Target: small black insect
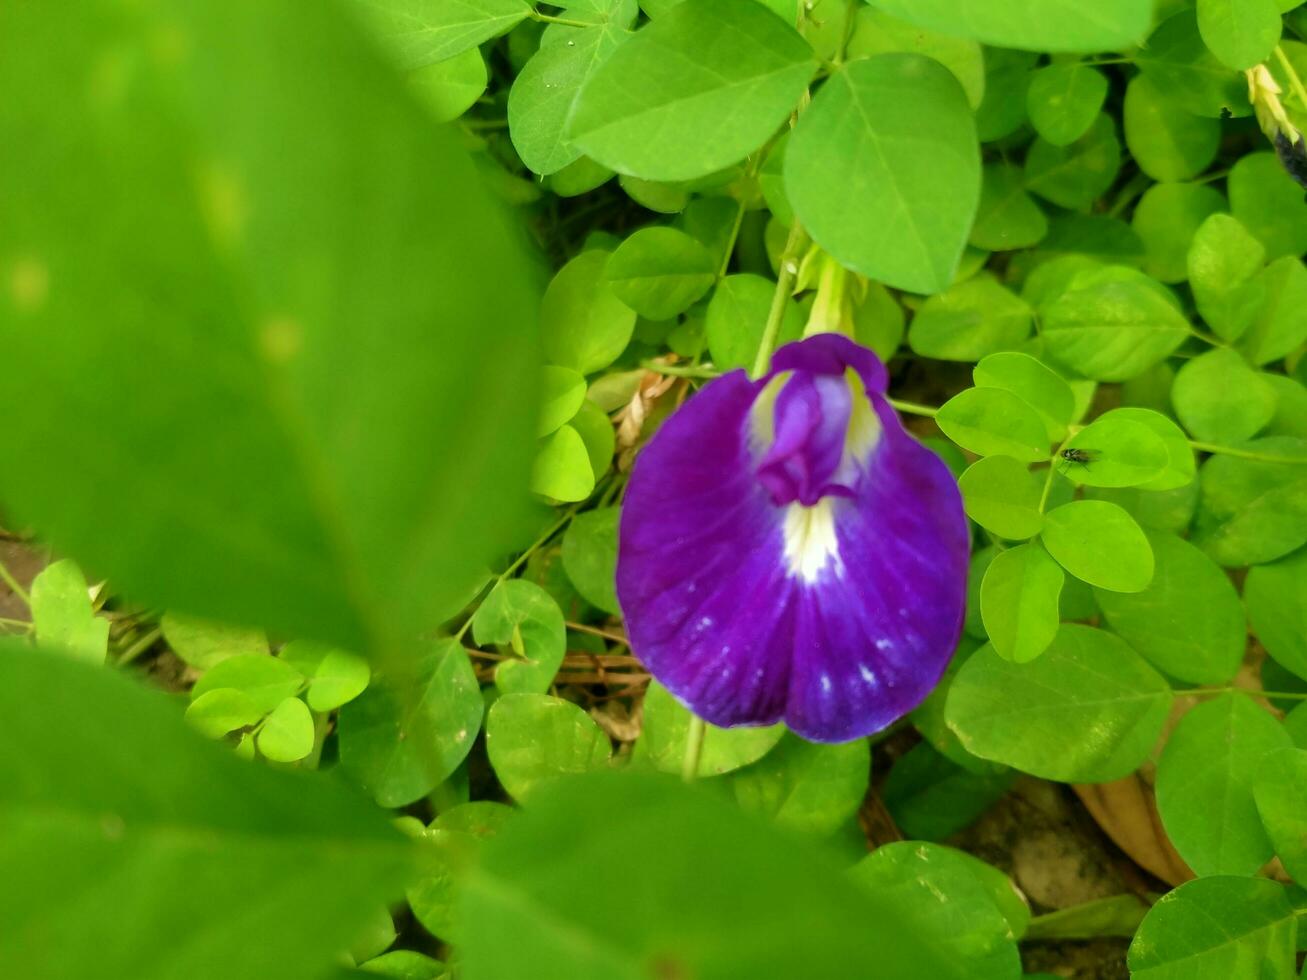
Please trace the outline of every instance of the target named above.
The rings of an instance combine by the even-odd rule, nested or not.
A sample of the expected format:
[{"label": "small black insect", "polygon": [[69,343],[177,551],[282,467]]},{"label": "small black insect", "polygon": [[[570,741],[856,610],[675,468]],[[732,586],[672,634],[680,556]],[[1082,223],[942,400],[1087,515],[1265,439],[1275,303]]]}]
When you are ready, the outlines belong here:
[{"label": "small black insect", "polygon": [[1079,448],[1066,448],[1060,451],[1060,456],[1064,463],[1082,466],[1087,466],[1101,455],[1099,450]]},{"label": "small black insect", "polygon": [[1292,141],[1281,132],[1277,132],[1274,139],[1277,156],[1285,170],[1300,186],[1307,188],[1307,142],[1302,135],[1298,135],[1297,139]]}]

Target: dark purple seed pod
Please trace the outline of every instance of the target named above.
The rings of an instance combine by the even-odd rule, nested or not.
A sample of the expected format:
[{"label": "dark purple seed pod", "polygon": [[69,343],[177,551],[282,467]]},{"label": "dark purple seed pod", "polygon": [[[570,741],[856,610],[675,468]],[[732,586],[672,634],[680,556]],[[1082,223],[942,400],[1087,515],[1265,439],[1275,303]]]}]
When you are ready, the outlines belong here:
[{"label": "dark purple seed pod", "polygon": [[1302,187],[1307,188],[1307,141],[1300,133],[1295,141],[1291,141],[1283,132],[1277,132],[1274,141],[1277,155],[1281,163],[1290,176]]}]

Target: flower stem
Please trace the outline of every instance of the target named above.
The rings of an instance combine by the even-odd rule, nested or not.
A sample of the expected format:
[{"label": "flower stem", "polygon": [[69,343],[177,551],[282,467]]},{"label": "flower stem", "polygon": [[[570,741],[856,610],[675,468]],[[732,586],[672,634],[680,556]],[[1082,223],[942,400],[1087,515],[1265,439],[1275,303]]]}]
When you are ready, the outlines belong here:
[{"label": "flower stem", "polygon": [[29,594],[11,573],[2,561],[0,563],[0,580],[17,596],[27,605],[30,607],[31,603],[31,598]]},{"label": "flower stem", "polygon": [[155,627],[141,637],[122,653],[116,662],[116,666],[122,667],[130,663],[151,647],[162,635],[162,629]]},{"label": "flower stem", "polygon": [[1281,45],[1277,45],[1274,51],[1277,59],[1288,77],[1292,91],[1298,97],[1303,108],[1307,110],[1307,90]]},{"label": "flower stem", "polygon": [[805,235],[797,217],[792,224],[779,264],[778,278],[771,305],[751,374],[755,378],[762,376],[767,370],[797,273],[797,255]]},{"label": "flower stem", "polygon": [[935,407],[923,405],[907,401],[890,398],[886,400],[899,412],[933,418],[937,415],[939,409]]},{"label": "flower stem", "polygon": [[703,744],[706,731],[706,723],[697,715],[691,714],[682,769],[682,777],[684,781],[691,782],[696,778],[702,753]]},{"label": "flower stem", "polygon": [[1281,456],[1228,446],[1197,441],[1189,440],[1190,446],[1196,450],[1264,462],[1294,464],[1307,464],[1307,457],[1297,456]]}]

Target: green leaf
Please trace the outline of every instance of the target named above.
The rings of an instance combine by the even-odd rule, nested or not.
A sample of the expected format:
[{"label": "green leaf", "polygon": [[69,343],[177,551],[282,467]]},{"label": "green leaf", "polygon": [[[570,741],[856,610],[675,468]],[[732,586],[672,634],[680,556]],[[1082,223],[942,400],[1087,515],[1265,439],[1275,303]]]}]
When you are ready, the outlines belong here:
[{"label": "green leaf", "polygon": [[940,753],[928,743],[922,741],[896,761],[881,791],[884,802],[898,828],[911,838],[941,841],[969,826],[1008,793],[1016,775],[1006,768],[978,761],[977,767],[988,766],[983,772],[964,768]]},{"label": "green leaf", "polygon": [[586,379],[574,369],[545,364],[542,369],[542,407],[538,420],[537,434],[542,437],[555,432],[576,415],[586,397]]},{"label": "green leaf", "polygon": [[439,980],[449,974],[445,964],[426,955],[412,950],[399,949],[388,952],[359,964],[358,970],[364,973],[394,978],[394,980]]},{"label": "green leaf", "polygon": [[1041,539],[1048,551],[1067,571],[1093,586],[1119,592],[1138,592],[1147,587],[1154,573],[1154,559],[1146,536],[1132,517],[1118,505],[1104,501],[1078,500],[1060,506],[1046,514]]},{"label": "green leaf", "polygon": [[496,686],[504,693],[544,693],[552,685],[566,650],[566,633],[563,613],[552,597],[540,586],[523,578],[499,582],[482,603],[472,620],[473,637],[478,645],[498,644],[509,645],[521,660],[508,660],[501,663],[495,673]]},{"label": "green leaf", "polygon": [[263,718],[266,713],[247,693],[234,688],[218,688],[206,692],[192,701],[185,713],[186,720],[207,737],[220,738],[237,729],[254,725]]},{"label": "green leaf", "polygon": [[1236,219],[1220,212],[1207,218],[1196,232],[1188,254],[1188,277],[1200,314],[1217,335],[1226,340],[1234,341],[1249,327],[1263,303],[1263,282],[1259,277],[1265,258],[1265,249]]},{"label": "green leaf", "polygon": [[873,0],[874,6],[918,25],[958,36],[969,37],[994,46],[1053,52],[1091,52],[1122,49],[1137,44],[1147,33],[1153,8],[1147,0],[993,0],[982,4],[961,0]]},{"label": "green leaf", "polygon": [[354,654],[309,641],[297,640],[286,644],[278,654],[279,659],[291,665],[308,679],[308,690],[305,698],[310,708],[319,712],[330,711],[352,700],[365,690],[371,678],[371,671],[366,660]]},{"label": "green leaf", "polygon": [[1117,415],[1100,418],[1082,429],[1066,442],[1064,449],[1081,453],[1088,457],[1083,463],[1064,458],[1057,464],[1062,475],[1075,484],[1100,487],[1122,487],[1148,485],[1163,475],[1170,464],[1170,454],[1164,441],[1148,425]]},{"label": "green leaf", "polygon": [[[723,371],[752,367],[763,334],[776,284],[761,276],[746,273],[728,276],[719,282],[712,295],[707,308],[705,329],[708,347],[714,366]],[[798,307],[787,299],[777,344],[799,339],[802,334],[804,318]]]},{"label": "green leaf", "polygon": [[264,654],[243,654],[223,660],[204,673],[191,689],[190,696],[193,701],[207,692],[223,688],[232,688],[243,692],[264,713],[270,712],[283,700],[298,693],[305,685],[305,677],[290,664]]},{"label": "green leaf", "polygon": [[1167,491],[1187,486],[1193,483],[1196,475],[1196,467],[1193,450],[1184,432],[1168,417],[1150,409],[1134,407],[1124,407],[1109,411],[1098,419],[1103,422],[1121,420],[1143,425],[1151,430],[1162,442],[1167,451],[1167,465],[1160,475],[1140,485],[1140,489],[1152,491]]},{"label": "green leaf", "polygon": [[484,58],[478,49],[472,47],[455,57],[419,68],[408,76],[409,86],[437,122],[448,122],[459,118],[485,92],[488,82],[488,74]]},{"label": "green leaf", "polygon": [[609,738],[582,709],[568,701],[542,694],[510,693],[499,698],[490,709],[486,722],[486,745],[491,765],[506,790],[516,799],[525,799],[541,785],[566,774],[584,773],[607,766],[613,752]]},{"label": "green leaf", "polygon": [[[482,860],[465,884],[461,911],[465,929],[461,975],[470,980],[533,976],[589,980],[630,980],[657,975],[710,978],[782,976],[813,977],[846,975],[850,964],[874,963],[878,980],[960,980],[971,975],[928,941],[892,902],[845,879],[840,864],[828,854],[739,811],[735,804],[699,787],[687,787],[672,778],[619,773],[598,773],[542,788],[518,817],[484,847]],[[623,885],[623,903],[630,914],[608,917],[594,901],[594,868],[623,866],[634,855],[648,856]],[[803,909],[804,929],[794,930],[794,909]],[[568,860],[558,860],[558,841],[568,841]]]},{"label": "green leaf", "polygon": [[1038,533],[1044,520],[1039,508],[1042,487],[1040,479],[1029,470],[1026,463],[1004,455],[992,455],[976,461],[958,478],[966,513],[985,529],[1000,537],[1015,540],[1024,540]]},{"label": "green leaf", "polygon": [[350,0],[366,21],[395,56],[400,68],[410,69],[444,61],[509,30],[528,16],[532,9],[522,0]]},{"label": "green leaf", "polygon": [[1011,135],[1026,122],[1025,95],[1031,69],[1038,60],[1038,55],[1002,48],[992,48],[985,52],[986,77],[984,98],[976,113],[977,134],[983,143],[998,140]]},{"label": "green leaf", "polygon": [[1011,164],[995,162],[985,165],[980,198],[976,216],[969,239],[971,245],[991,251],[1013,250],[1033,246],[1042,240],[1048,232],[1048,221],[1040,207],[1026,191],[1022,172]]},{"label": "green leaf", "polygon": [[1004,763],[1040,777],[1065,782],[1105,782],[1124,777],[1140,765],[1152,750],[1166,721],[1173,698],[1169,684],[1121,639],[1109,633],[1077,624],[1064,624],[1046,653],[1027,664],[1015,664],[1000,657],[990,646],[984,647],[962,666],[951,688],[946,709],[949,724],[971,754]]},{"label": "green leaf", "polygon": [[577,432],[586,448],[593,476],[596,483],[603,477],[612,463],[616,445],[616,435],[612,422],[606,413],[593,401],[588,398],[582,404],[576,415],[568,422],[569,426]]},{"label": "green leaf", "polygon": [[993,898],[990,884],[978,874],[974,865],[981,863],[963,852],[940,845],[916,841],[896,841],[880,847],[849,869],[850,878],[883,899],[894,903],[938,949],[944,951],[975,980],[1010,980],[1020,974],[1020,957],[1010,925]]},{"label": "green leaf", "polygon": [[547,288],[540,308],[540,327],[545,353],[553,363],[576,369],[583,374],[590,374],[610,365],[627,346],[635,326],[636,314],[617,297],[605,276],[610,254],[598,250],[584,251],[567,263],[556,275]]},{"label": "green leaf", "polygon": [[616,506],[587,512],[574,518],[564,535],[562,546],[562,563],[569,579],[583,598],[600,609],[613,615],[621,615],[616,593],[615,579],[620,511]]},{"label": "green leaf", "polygon": [[[952,280],[975,216],[980,190],[980,164],[972,116],[959,82],[937,62],[914,54],[886,54],[849,62],[827,80],[794,128],[785,156],[785,187],[795,213],[814,240],[844,266],[882,283],[920,293],[942,292]],[[923,130],[921,119],[931,119],[931,125]]]},{"label": "green leaf", "polygon": [[1235,444],[1250,439],[1267,425],[1275,413],[1276,401],[1275,393],[1238,353],[1228,348],[1216,348],[1186,362],[1177,373],[1172,389],[1172,399],[1177,416],[1193,436],[1201,440],[1223,444]]},{"label": "green leaf", "polygon": [[568,136],[587,155],[619,172],[650,180],[673,181],[701,177],[737,162],[763,144],[795,107],[816,69],[811,50],[795,31],[753,0],[687,0],[639,30],[588,77],[569,121]]},{"label": "green leaf", "polygon": [[716,278],[717,262],[704,246],[685,232],[665,226],[654,226],[639,230],[626,239],[610,257],[607,267],[607,278],[615,294],[628,306],[644,317],[655,320],[668,320],[685,311],[711,288]]},{"label": "green leaf", "polygon": [[1294,911],[1282,885],[1265,879],[1213,876],[1187,882],[1161,899],[1145,917],[1129,949],[1128,962],[1133,980],[1292,980],[1296,971]]},{"label": "green leaf", "polygon": [[[440,845],[436,852],[434,872],[407,889],[406,897],[415,917],[428,931],[450,943],[460,943],[463,933],[457,909],[461,879],[477,860],[484,841],[494,836],[514,816],[514,809],[502,803],[479,801],[458,805],[440,814],[431,823],[426,834]],[[436,974],[437,978],[446,975],[443,970]]]},{"label": "green leaf", "polygon": [[[1297,439],[1272,436],[1244,444],[1247,451],[1266,459],[1251,459],[1215,454],[1204,463],[1200,472],[1202,492],[1193,540],[1219,563],[1228,566],[1253,565],[1278,559],[1307,543],[1307,472],[1301,462],[1307,458],[1307,443]],[[1289,462],[1270,461],[1278,455],[1288,456]]]},{"label": "green leaf", "polygon": [[1229,693],[1197,706],[1184,715],[1171,734],[1158,764],[1156,783],[1157,807],[1168,836],[1185,862],[1199,875],[1253,875],[1271,858],[1274,850],[1261,824],[1253,795],[1253,785],[1270,755],[1293,747],[1289,735],[1274,717],[1244,695]]},{"label": "green leaf", "polygon": [[1060,62],[1037,70],[1032,74],[1027,92],[1027,112],[1031,123],[1041,138],[1055,146],[1066,146],[1081,138],[1098,117],[1107,95],[1108,85],[1106,76],[1096,69],[1078,62]]},{"label": "green leaf", "polygon": [[50,564],[35,577],[30,588],[30,603],[34,635],[37,643],[48,649],[59,651],[93,664],[103,664],[107,656],[109,621],[96,616],[85,577],[76,563],[68,558]]},{"label": "green leaf", "polygon": [[1063,147],[1040,138],[1033,143],[1027,155],[1024,169],[1026,188],[1059,206],[1074,210],[1086,210],[1112,186],[1120,169],[1121,152],[1112,117],[1101,113],[1081,137]]},{"label": "green leaf", "polygon": [[1199,31],[1205,44],[1227,67],[1242,71],[1269,59],[1281,35],[1281,17],[1276,0],[1197,0],[1196,8]]},{"label": "green leaf", "polygon": [[307,705],[297,697],[288,697],[276,706],[264,721],[256,737],[256,743],[260,753],[270,760],[285,763],[295,762],[304,758],[312,751],[314,743],[314,721]]},{"label": "green leaf", "polygon": [[1135,61],[1149,80],[1169,99],[1173,99],[1190,113],[1218,119],[1226,114],[1244,116],[1252,114],[1247,95],[1247,83],[1243,75],[1221,64],[1204,43],[1193,10],[1181,10],[1160,24],[1135,56]]},{"label": "green leaf", "polygon": [[564,425],[540,444],[533,467],[530,484],[532,490],[543,496],[564,502],[586,500],[594,490],[595,478],[588,447],[579,432],[570,425]]},{"label": "green leaf", "polygon": [[1135,75],[1127,85],[1123,111],[1124,134],[1127,148],[1143,172],[1158,181],[1179,181],[1191,179],[1204,171],[1213,161],[1219,148],[1222,128],[1219,119],[1196,115],[1186,110],[1178,95],[1168,90],[1163,90],[1149,73]]},{"label": "green leaf", "polygon": [[[635,749],[633,759],[646,763],[663,772],[681,773],[691,715],[664,687],[655,681],[650,683],[645,695],[643,729]],[[785,733],[784,725],[724,729],[708,724],[706,728],[697,774],[704,777],[724,774],[756,762],[773,749]]]},{"label": "green leaf", "polygon": [[1041,309],[1045,349],[1056,361],[1080,375],[1102,381],[1124,381],[1136,376],[1173,353],[1190,335],[1189,322],[1153,281],[1139,273],[1127,277],[1103,279],[1068,291]]},{"label": "green leaf", "polygon": [[1268,262],[1284,256],[1300,256],[1307,251],[1307,207],[1302,188],[1286,174],[1274,153],[1264,152],[1248,154],[1239,159],[1231,170],[1227,183],[1231,213],[1265,246]]},{"label": "green leaf", "polygon": [[1067,382],[1037,359],[1021,352],[1001,352],[987,355],[973,368],[973,379],[977,387],[1001,388],[1010,391],[1031,405],[1044,418],[1050,441],[1060,441],[1066,434],[1067,426],[1076,416],[1075,396]]},{"label": "green leaf", "polygon": [[1025,663],[1041,655],[1054,640],[1060,625],[1059,600],[1065,579],[1063,571],[1038,542],[1032,542],[998,552],[987,569],[981,587],[981,613],[993,648],[1000,656],[1017,663]]},{"label": "green leaf", "polygon": [[1155,575],[1145,590],[1131,594],[1095,589],[1095,598],[1112,629],[1154,665],[1171,676],[1196,684],[1223,684],[1232,678],[1242,662],[1246,644],[1244,612],[1235,588],[1223,571],[1195,546],[1171,533],[1151,532],[1148,537],[1156,563]]},{"label": "green leaf", "polygon": [[913,351],[922,356],[946,360],[974,361],[998,351],[1010,350],[1020,345],[1032,329],[1032,311],[1026,302],[1005,287],[990,273],[982,273],[951,287],[946,292],[926,299],[913,318],[908,338]]},{"label": "green leaf", "polygon": [[1307,678],[1307,550],[1300,550],[1273,563],[1258,565],[1248,571],[1244,587],[1244,598],[1251,628],[1266,651],[1280,665],[1300,677]]},{"label": "green leaf", "polygon": [[1300,347],[1307,338],[1307,269],[1296,256],[1281,256],[1259,274],[1262,302],[1253,321],[1239,341],[1239,348],[1254,364],[1261,365],[1280,359]]},{"label": "green leaf", "polygon": [[470,750],[481,722],[483,702],[467,653],[453,639],[434,642],[416,660],[402,669],[388,664],[385,673],[378,672],[364,694],[344,706],[338,716],[340,764],[349,775],[368,790],[381,806],[402,807],[419,799],[454,772]]},{"label": "green leaf", "polygon": [[1297,881],[1302,881],[1307,875],[1307,773],[1307,752],[1295,749],[1282,752],[1267,760],[1264,772],[1254,785],[1254,797],[1258,811],[1276,851],[1288,872]]},{"label": "green leaf", "polygon": [[855,816],[867,792],[872,766],[869,744],[865,739],[830,745],[809,743],[787,732],[778,744],[760,760],[730,775],[730,786],[736,800],[743,809],[762,814],[781,826],[804,833],[823,835],[832,835]]},{"label": "green leaf", "polygon": [[582,150],[566,137],[566,125],[579,100],[582,89],[597,69],[629,36],[633,16],[586,28],[555,25],[547,28],[539,48],[514,79],[509,93],[507,109],[510,137],[523,163],[540,176],[554,174],[582,157]]},{"label": "green leaf", "polygon": [[[90,0],[49,12],[7,5],[0,17],[0,89],[15,94],[0,112],[0,138],[29,148],[0,164],[0,282],[19,274],[32,288],[0,299],[0,356],[12,372],[0,404],[31,422],[3,446],[0,488],[10,522],[32,527],[141,603],[259,625],[364,650],[397,645],[452,612],[483,563],[509,541],[525,471],[535,408],[531,269],[522,247],[453,132],[437,127],[339,5],[256,0],[141,8],[125,18],[110,0]],[[89,80],[105,57],[108,19],[113,33],[115,84]],[[21,37],[23,50],[51,47],[50,58],[17,57],[8,49]],[[166,36],[174,54],[136,57]]]},{"label": "green leaf", "polygon": [[164,637],[174,652],[188,665],[205,672],[222,660],[242,654],[267,654],[269,650],[268,640],[263,632],[200,619],[169,611],[163,615],[160,624]]},{"label": "green leaf", "polygon": [[964,390],[942,405],[936,417],[936,422],[945,435],[960,446],[980,455],[1008,455],[1022,462],[1042,461],[1048,458],[1048,439],[1045,424],[1037,411],[1017,395],[1000,388],[972,388]]},{"label": "green leaf", "polygon": [[964,89],[973,108],[981,104],[985,91],[985,63],[980,44],[971,40],[923,29],[870,7],[863,7],[856,12],[853,29],[845,50],[845,57],[850,60],[888,53],[914,53],[934,59],[950,70]]},{"label": "green leaf", "polygon": [[[95,976],[158,980],[182,976],[196,980],[253,980],[266,977],[312,980],[325,976],[347,940],[363,928],[381,903],[397,898],[413,866],[413,851],[378,812],[327,775],[278,772],[246,763],[188,730],[174,704],[116,672],[97,669],[10,641],[0,651],[0,712],[6,731],[0,761],[0,824],[6,844],[0,866],[6,885],[0,896],[0,953],[9,971],[31,978]],[[52,725],[47,712],[30,710],[37,704],[75,721]]]},{"label": "green leaf", "polygon": [[1194,236],[1198,229],[1209,216],[1226,208],[1225,199],[1220,192],[1205,184],[1161,183],[1150,186],[1137,203],[1132,220],[1132,227],[1143,241],[1146,252],[1143,267],[1145,273],[1163,283],[1179,283],[1188,279],[1188,252]]}]

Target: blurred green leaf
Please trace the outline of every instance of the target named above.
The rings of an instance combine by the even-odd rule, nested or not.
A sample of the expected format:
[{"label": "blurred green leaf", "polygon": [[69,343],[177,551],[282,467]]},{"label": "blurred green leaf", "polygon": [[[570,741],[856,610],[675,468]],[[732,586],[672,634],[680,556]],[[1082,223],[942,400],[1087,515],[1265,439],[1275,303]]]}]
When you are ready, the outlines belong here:
[{"label": "blurred green leaf", "polygon": [[552,685],[566,651],[564,616],[557,603],[543,588],[525,579],[512,579],[498,583],[478,608],[472,620],[473,637],[478,645],[498,644],[511,646],[518,659],[505,660],[498,665],[495,674],[496,685],[504,693],[544,693]]},{"label": "blurred green leaf", "polygon": [[1190,113],[1218,119],[1226,114],[1246,116],[1252,113],[1247,96],[1247,83],[1242,74],[1221,64],[1203,42],[1193,10],[1181,10],[1161,23],[1136,55],[1136,63],[1151,82],[1169,99],[1173,99]]},{"label": "blurred green leaf", "polygon": [[1048,232],[1048,220],[1039,206],[1025,190],[1023,176],[1020,170],[1007,163],[996,162],[985,164],[980,202],[968,242],[974,246],[995,251],[1008,250],[1030,247],[1041,241]]},{"label": "blurred green leaf", "polygon": [[[708,303],[705,328],[708,348],[715,366],[723,371],[739,368],[751,369],[761,340],[776,284],[761,276],[744,273],[727,276],[718,283]],[[802,336],[804,317],[795,303],[786,300],[777,343],[797,340]]]},{"label": "blurred green leaf", "polygon": [[1186,362],[1177,374],[1172,390],[1172,399],[1177,415],[1191,434],[1197,439],[1229,445],[1246,441],[1263,429],[1274,415],[1276,401],[1274,392],[1238,353],[1228,348],[1216,348]]},{"label": "blurred green leaf", "polygon": [[1264,283],[1258,275],[1264,265],[1265,249],[1235,218],[1223,213],[1214,213],[1196,230],[1188,254],[1188,278],[1200,314],[1216,334],[1228,341],[1236,340],[1249,327],[1264,301]]},{"label": "blurred green leaf", "polygon": [[1056,145],[1042,138],[1035,141],[1027,155],[1024,174],[1027,189],[1057,205],[1074,210],[1086,210],[1112,186],[1119,171],[1121,163],[1121,150],[1112,116],[1099,114],[1082,136],[1064,146]]},{"label": "blurred green leaf", "polygon": [[1289,873],[1300,882],[1307,874],[1307,753],[1299,749],[1288,749],[1277,753],[1266,761],[1265,771],[1256,778],[1254,794],[1257,809],[1277,853]]},{"label": "blurred green leaf", "polygon": [[550,435],[572,419],[580,408],[586,397],[586,379],[577,371],[570,368],[546,364],[542,369],[542,407],[538,420],[537,434],[542,437]]},{"label": "blurred green leaf", "polygon": [[452,612],[481,562],[506,543],[523,483],[534,408],[530,265],[454,134],[436,127],[338,5],[242,0],[124,8],[111,0],[84,0],[45,10],[9,3],[0,17],[0,134],[26,148],[0,162],[0,280],[28,283],[0,297],[0,352],[13,375],[0,393],[0,410],[31,420],[0,449],[0,493],[11,517],[29,524],[139,601],[313,637],[370,652],[393,648]]},{"label": "blurred green leaf", "polygon": [[187,721],[203,734],[211,738],[220,738],[237,729],[254,725],[267,713],[251,696],[236,688],[216,688],[196,697],[187,708],[185,715]]},{"label": "blurred green leaf", "polygon": [[439,846],[434,857],[432,872],[409,887],[406,896],[415,918],[432,934],[450,943],[460,942],[462,934],[458,911],[459,882],[478,857],[483,842],[497,833],[514,814],[513,808],[500,803],[482,801],[459,805],[439,815],[431,822],[428,834]]},{"label": "blurred green leaf", "polygon": [[[414,853],[377,812],[328,776],[283,773],[241,761],[187,729],[174,705],[120,675],[6,642],[0,653],[0,712],[5,736],[0,754],[0,829],[6,843],[0,865],[7,886],[0,893],[0,953],[9,969],[34,980],[87,976],[209,980],[318,980],[382,902],[396,899],[415,866]],[[52,726],[47,711],[77,721]]]},{"label": "blurred green leaf", "polygon": [[[878,980],[958,980],[970,976],[965,966],[942,954],[896,904],[847,880],[831,856],[740,812],[735,805],[697,787],[686,787],[671,778],[606,772],[557,783],[535,794],[525,811],[484,847],[483,858],[463,887],[463,975],[469,980],[527,976],[563,980],[632,980],[660,975],[716,980],[764,976],[843,976],[851,964],[874,963]],[[628,865],[633,854],[648,856],[623,883],[623,916],[595,913],[593,869]],[[558,841],[568,840],[568,861],[558,860]]]},{"label": "blurred green leaf", "polygon": [[962,767],[939,752],[928,743],[922,742],[915,746],[896,761],[881,790],[883,800],[895,823],[903,832],[913,838],[941,841],[970,825],[1002,798],[1012,786],[1016,775],[1005,768],[991,765],[987,771],[975,771]]},{"label": "blurred green leaf", "polygon": [[985,63],[981,46],[973,40],[957,37],[951,32],[942,33],[923,29],[871,7],[862,7],[856,11],[853,29],[846,46],[846,58],[854,59],[889,53],[915,53],[934,59],[950,70],[966,92],[970,105],[974,108],[980,105],[985,91]]},{"label": "blurred green leaf", "polygon": [[242,628],[200,619],[170,611],[162,617],[160,624],[164,637],[173,651],[188,665],[200,671],[208,670],[222,660],[242,654],[266,654],[270,651],[267,638],[260,630]]},{"label": "blurred green leaf", "polygon": [[1288,176],[1273,152],[1247,154],[1239,159],[1231,169],[1227,182],[1231,213],[1265,245],[1268,262],[1284,256],[1300,256],[1307,251],[1307,207],[1302,188]]},{"label": "blurred green leaf", "polygon": [[1144,242],[1146,253],[1142,271],[1163,283],[1180,283],[1188,278],[1188,253],[1196,231],[1209,216],[1226,208],[1225,199],[1219,191],[1206,184],[1188,183],[1160,183],[1150,186],[1136,204],[1131,225]]},{"label": "blurred green leaf", "polygon": [[[1269,437],[1243,444],[1243,449],[1259,458],[1213,455],[1200,467],[1201,495],[1193,540],[1219,563],[1228,566],[1260,564],[1280,558],[1307,543],[1307,471],[1302,461],[1307,459],[1307,441],[1283,437]],[[1289,461],[1276,461],[1279,456]]]},{"label": "blurred green leaf", "polygon": [[538,494],[561,502],[584,501],[593,492],[596,480],[589,449],[579,432],[571,425],[564,425],[541,442],[534,461],[530,483],[531,489]]},{"label": "blurred green leaf", "polygon": [[1301,677],[1307,678],[1307,550],[1300,550],[1273,563],[1259,565],[1249,570],[1244,585],[1244,598],[1251,628],[1269,655],[1284,668]]},{"label": "blurred green leaf", "polygon": [[1252,322],[1239,341],[1239,347],[1254,364],[1262,365],[1279,359],[1300,347],[1307,339],[1307,268],[1297,256],[1282,256],[1264,269],[1259,276],[1261,304]]},{"label": "blurred green leaf", "polygon": [[419,68],[408,76],[409,87],[438,122],[453,121],[469,109],[485,91],[488,83],[488,74],[484,58],[478,49],[472,47],[455,57]]},{"label": "blurred green leaf", "polygon": [[1227,67],[1238,70],[1249,69],[1269,59],[1281,35],[1280,11],[1276,0],[1197,0],[1196,5],[1198,28],[1205,44]]},{"label": "blurred green leaf", "polygon": [[1162,89],[1148,72],[1133,77],[1127,86],[1123,111],[1123,121],[1126,146],[1143,172],[1157,181],[1179,181],[1191,179],[1206,169],[1213,161],[1220,145],[1221,127],[1219,120],[1193,114],[1185,109],[1174,92]]},{"label": "blurred green leaf", "polygon": [[238,690],[245,694],[262,713],[270,712],[286,698],[297,694],[305,685],[305,677],[291,664],[264,654],[243,654],[223,660],[204,673],[191,689],[190,698],[194,700],[211,691],[226,688]]}]

